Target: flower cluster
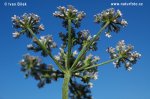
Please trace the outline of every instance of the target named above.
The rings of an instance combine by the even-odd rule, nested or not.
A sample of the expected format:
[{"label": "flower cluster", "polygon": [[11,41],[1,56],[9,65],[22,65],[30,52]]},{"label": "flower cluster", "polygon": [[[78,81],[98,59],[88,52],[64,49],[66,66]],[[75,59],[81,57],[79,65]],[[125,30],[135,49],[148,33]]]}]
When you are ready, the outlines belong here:
[{"label": "flower cluster", "polygon": [[126,20],[122,19],[121,20],[122,14],[120,10],[115,11],[113,8],[111,8],[106,10],[105,10],[100,13],[96,15],[95,16],[94,22],[98,23],[99,25],[101,23],[103,27],[108,21],[109,23],[110,24],[106,27],[107,29],[106,35],[109,39],[111,36],[110,32],[117,32],[115,33],[119,32],[121,27],[124,27],[128,25],[126,24],[128,24]]},{"label": "flower cluster", "polygon": [[76,27],[78,28],[80,25],[80,21],[84,18],[86,14],[82,11],[79,11],[71,5],[68,5],[68,8],[66,8],[63,6],[56,7],[58,8],[58,11],[55,11],[53,14],[54,16],[60,18],[64,20],[64,23],[63,21],[65,28],[68,24],[66,23],[68,22],[66,21],[70,19],[75,26]]},{"label": "flower cluster", "polygon": [[29,54],[25,54],[27,55],[24,55],[23,59],[20,61],[20,65],[23,67],[21,69],[24,73],[25,71],[25,77],[31,76],[35,78],[35,79],[39,81],[38,86],[39,87],[41,88],[42,87],[47,83],[51,83],[52,80],[56,81],[59,77],[63,77],[63,74],[59,71],[54,70],[53,66],[51,64],[49,65],[44,64],[46,63],[42,63],[41,59],[37,58],[39,57],[30,56]]},{"label": "flower cluster", "polygon": [[121,56],[121,58],[112,63],[115,65],[116,69],[117,68],[121,66],[121,64],[124,64],[126,69],[130,71],[132,69],[132,65],[134,65],[141,56],[141,54],[135,51],[133,53],[133,48],[135,48],[131,45],[126,45],[124,41],[125,40],[120,40],[122,41],[119,41],[116,47],[116,48],[109,47],[107,50],[110,55],[111,59],[113,59]]},{"label": "flower cluster", "polygon": [[24,13],[21,17],[15,15],[12,17],[13,27],[14,27],[16,31],[13,33],[13,37],[16,38],[17,38],[22,34],[26,34],[28,38],[29,37],[32,37],[32,35],[28,29],[26,28],[29,28],[36,34],[40,33],[39,32],[44,30],[44,28],[43,24],[40,24],[40,17],[37,15],[32,13],[26,14],[28,13]]},{"label": "flower cluster", "polygon": [[[77,44],[79,44],[80,45],[79,50],[81,50],[83,46],[87,44],[88,42],[89,44],[90,39],[91,41],[93,37],[91,36],[89,30],[83,30],[79,32],[78,31]],[[93,51],[97,50],[97,42],[96,41],[94,42],[93,42],[89,49],[93,50]],[[99,39],[98,37],[97,41],[98,39]]]},{"label": "flower cluster", "polygon": [[[39,40],[42,45],[45,46],[48,51],[49,51],[50,53],[52,48],[56,48],[58,46],[56,44],[53,40],[52,36],[50,35],[46,35],[48,36],[41,36]],[[42,50],[42,49],[39,45],[37,40],[34,38],[33,39],[33,44],[26,45],[28,46],[26,47],[30,50],[32,50],[36,52],[41,51],[42,51],[42,55],[44,56],[47,56],[49,54]]]}]

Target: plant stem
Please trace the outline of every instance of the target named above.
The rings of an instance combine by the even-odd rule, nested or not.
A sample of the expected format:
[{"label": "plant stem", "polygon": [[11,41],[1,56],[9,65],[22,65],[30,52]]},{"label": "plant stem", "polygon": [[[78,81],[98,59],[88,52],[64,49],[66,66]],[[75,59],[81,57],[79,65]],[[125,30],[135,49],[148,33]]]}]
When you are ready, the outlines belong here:
[{"label": "plant stem", "polygon": [[71,76],[71,74],[69,72],[64,74],[64,79],[62,89],[62,99],[68,99],[69,87],[69,83]]},{"label": "plant stem", "polygon": [[90,65],[85,65],[79,68],[74,70],[73,72],[76,72],[82,70],[88,66]]},{"label": "plant stem", "polygon": [[108,26],[109,22],[110,21],[106,22],[106,24],[100,29],[96,35],[89,43],[84,46],[83,47],[78,56],[73,64],[71,68],[72,71],[77,64],[81,58],[86,52],[93,42],[97,40],[100,36],[100,35],[104,29]]},{"label": "plant stem", "polygon": [[72,40],[71,26],[71,20],[69,18],[68,23],[68,48],[67,61],[66,69],[68,70],[68,67],[70,67],[70,62],[71,54]]},{"label": "plant stem", "polygon": [[115,58],[101,63],[100,64],[94,65],[83,69],[85,70],[89,69],[100,66],[110,63],[123,57],[122,56]]},{"label": "plant stem", "polygon": [[42,48],[42,50],[46,52],[54,61],[58,67],[62,72],[65,72],[63,68],[58,62],[52,55],[50,52],[51,51],[48,51],[46,47],[42,44],[41,43],[37,37],[30,28],[27,27],[28,30],[36,40],[38,45]]}]

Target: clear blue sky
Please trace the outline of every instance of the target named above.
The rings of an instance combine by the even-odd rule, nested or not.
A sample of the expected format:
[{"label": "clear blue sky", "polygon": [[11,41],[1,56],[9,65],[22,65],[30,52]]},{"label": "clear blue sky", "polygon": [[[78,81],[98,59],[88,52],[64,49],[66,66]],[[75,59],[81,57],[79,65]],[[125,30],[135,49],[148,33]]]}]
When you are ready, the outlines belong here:
[{"label": "clear blue sky", "polygon": [[[15,15],[21,15],[26,12],[27,13],[32,12],[38,14],[41,18],[41,22],[45,25],[46,31],[41,33],[41,36],[49,33],[53,35],[55,41],[60,42],[58,36],[58,32],[66,30],[61,27],[61,21],[52,16],[52,14],[56,9],[56,7],[60,5],[65,6],[69,4],[73,5],[77,8],[86,12],[87,14],[86,18],[83,21],[82,25],[80,29],[89,29],[93,35],[95,33],[99,30],[99,26],[93,23],[93,15],[103,10],[112,7],[109,3],[118,1],[122,2],[126,1],[127,2],[143,2],[145,6],[139,7],[134,7],[130,6],[130,7],[115,6],[116,9],[120,9],[123,13],[123,17],[128,21],[129,25],[121,31],[118,35],[113,32],[113,38],[109,39],[105,37],[103,32],[99,45],[99,50],[94,54],[100,55],[101,59],[101,62],[108,59],[108,55],[104,50],[109,46],[114,46],[120,40],[124,39],[127,43],[131,43],[135,46],[135,50],[139,51],[142,55],[141,59],[133,68],[131,72],[126,71],[123,67],[119,69],[115,69],[112,64],[109,64],[99,68],[99,78],[97,81],[93,81],[94,85],[92,92],[94,99],[150,99],[150,66],[148,62],[150,58],[149,57],[150,45],[149,47],[150,37],[149,31],[150,15],[149,11],[150,7],[150,1],[146,0],[1,0],[0,3],[0,48],[0,99],[61,99],[61,92],[62,80],[60,80],[44,87],[44,88],[40,89],[36,86],[37,82],[32,78],[24,79],[24,74],[20,71],[20,67],[18,63],[21,58],[23,54],[28,53],[35,55],[35,53],[30,52],[26,50],[26,45],[32,41],[24,36],[17,40],[12,38],[12,32],[14,32],[12,27],[11,16]],[[19,2],[17,1],[27,2],[27,7],[5,7],[3,2]],[[43,59],[49,64],[49,58]],[[55,55],[57,53],[54,51]]]}]

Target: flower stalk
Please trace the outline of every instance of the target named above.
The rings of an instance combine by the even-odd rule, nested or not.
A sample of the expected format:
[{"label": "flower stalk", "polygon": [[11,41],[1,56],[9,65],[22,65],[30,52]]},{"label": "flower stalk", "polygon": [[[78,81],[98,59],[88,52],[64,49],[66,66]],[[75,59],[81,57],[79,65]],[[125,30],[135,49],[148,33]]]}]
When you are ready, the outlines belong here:
[{"label": "flower stalk", "polygon": [[78,69],[74,70],[74,72],[78,72],[82,70],[84,71],[85,70],[89,69],[100,66],[108,64],[116,60],[118,60],[123,57],[121,56],[116,58],[103,62],[102,63],[91,66],[87,67],[89,66],[84,66]]},{"label": "flower stalk", "polygon": [[84,68],[85,70],[89,69],[100,66],[105,65],[112,62],[116,60],[118,60],[123,57],[121,56],[116,58],[103,62],[102,63],[91,66]]}]

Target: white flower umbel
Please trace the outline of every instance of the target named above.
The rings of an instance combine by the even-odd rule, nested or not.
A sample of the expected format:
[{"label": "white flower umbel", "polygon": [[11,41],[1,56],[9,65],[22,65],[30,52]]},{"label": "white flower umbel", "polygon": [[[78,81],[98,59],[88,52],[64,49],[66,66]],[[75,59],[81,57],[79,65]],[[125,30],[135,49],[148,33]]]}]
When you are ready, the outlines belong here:
[{"label": "white flower umbel", "polygon": [[[26,34],[27,37],[32,38],[33,37],[33,33],[35,34],[39,34],[39,32],[44,30],[44,26],[41,24],[40,26],[40,17],[37,15],[32,13],[26,14],[28,13],[24,13],[21,17],[19,17],[15,15],[12,17],[13,26],[16,30],[22,34]],[[33,32],[32,34],[31,31]]]},{"label": "white flower umbel", "polygon": [[120,40],[116,46],[116,48],[109,47],[107,50],[110,55],[110,58],[113,59],[117,58],[118,57],[122,57],[119,59],[114,61],[113,63],[117,69],[119,67],[123,64],[124,64],[124,65],[127,70],[131,70],[132,69],[132,65],[134,65],[137,61],[139,58],[140,60],[141,54],[135,51],[133,53],[133,48],[134,48],[133,46],[129,44],[130,45],[126,45],[124,40],[121,40],[121,42]]}]

